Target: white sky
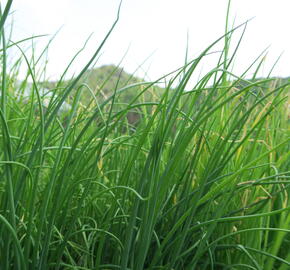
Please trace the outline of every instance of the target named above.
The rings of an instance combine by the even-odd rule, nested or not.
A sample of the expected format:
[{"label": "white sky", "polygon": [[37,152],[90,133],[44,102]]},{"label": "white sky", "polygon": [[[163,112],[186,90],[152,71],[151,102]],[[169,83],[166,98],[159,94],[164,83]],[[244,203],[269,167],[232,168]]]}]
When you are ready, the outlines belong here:
[{"label": "white sky", "polygon": [[[184,63],[187,34],[189,32],[189,59],[195,57],[204,49],[224,33],[227,0],[123,0],[119,23],[104,48],[103,53],[97,65],[110,64],[118,64],[130,45],[129,51],[122,64],[127,72],[132,72],[148,57],[153,53],[149,60],[144,64],[141,74],[148,70],[148,79],[154,79],[177,68]],[[12,7],[14,23],[13,42],[32,35],[47,34],[53,34],[63,25],[62,29],[55,39],[49,51],[48,75],[52,78],[57,78],[65,68],[69,61],[82,46],[89,35],[94,33],[86,49],[77,60],[77,64],[72,71],[78,70],[84,65],[98,45],[115,19],[119,0],[14,0]],[[279,76],[290,76],[290,18],[289,14],[290,6],[290,0],[232,0],[231,17],[231,23],[236,18],[235,26],[255,16],[248,25],[235,66],[234,71],[239,75],[267,46],[271,45],[268,56],[261,75],[266,75],[279,55],[284,52],[282,58],[272,74]],[[48,38],[40,38],[37,47],[41,48],[48,40]],[[203,63],[203,70],[208,69],[207,63]],[[237,37],[242,32],[237,32]]]}]

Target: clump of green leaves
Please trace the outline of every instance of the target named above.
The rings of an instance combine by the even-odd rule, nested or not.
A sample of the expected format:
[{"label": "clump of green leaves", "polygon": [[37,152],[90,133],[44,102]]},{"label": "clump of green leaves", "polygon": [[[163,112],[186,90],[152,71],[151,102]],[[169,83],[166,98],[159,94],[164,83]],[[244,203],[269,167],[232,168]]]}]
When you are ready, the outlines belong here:
[{"label": "clump of green leaves", "polygon": [[[161,88],[154,88],[159,81],[146,83],[142,81],[120,86],[118,79],[103,99],[96,98],[96,93],[83,79],[112,31],[117,19],[91,59],[78,76],[69,81],[61,80],[52,86],[52,94],[47,105],[43,105],[44,97],[39,90],[43,85],[36,59],[29,60],[23,51],[21,59],[27,66],[27,79],[16,85],[17,64],[8,74],[5,60],[12,42],[5,39],[4,25],[12,0],[9,0],[0,19],[0,28],[2,35],[1,68],[0,151],[0,253],[1,269],[123,269],[141,270],[146,269],[288,269],[290,264],[289,245],[290,208],[289,197],[290,159],[290,145],[288,83],[280,85],[269,84],[272,79],[246,80],[244,74],[230,81],[230,66],[240,43],[231,55],[229,51],[229,39],[235,30],[227,30],[226,34],[203,51],[198,58],[194,59],[176,72],[171,78],[160,96]],[[217,67],[209,72],[189,91],[185,90],[202,59],[206,58],[216,44],[226,39],[227,46],[221,53]],[[28,78],[32,81],[32,90],[29,100],[25,102],[18,96],[24,91]],[[127,117],[129,113],[138,111],[138,123],[131,124]],[[58,114],[65,101],[72,105],[66,115]],[[86,94],[86,105],[81,101]],[[123,99],[129,91],[130,98]]]}]

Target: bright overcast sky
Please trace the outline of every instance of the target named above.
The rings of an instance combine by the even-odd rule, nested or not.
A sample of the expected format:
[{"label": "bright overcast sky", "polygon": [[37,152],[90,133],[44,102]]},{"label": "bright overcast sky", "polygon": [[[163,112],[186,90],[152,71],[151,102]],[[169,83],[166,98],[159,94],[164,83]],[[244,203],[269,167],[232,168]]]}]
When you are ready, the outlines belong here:
[{"label": "bright overcast sky", "polygon": [[[126,71],[132,72],[150,56],[143,68],[143,72],[148,71],[149,79],[154,79],[179,67],[184,62],[187,34],[189,34],[189,58],[191,59],[224,33],[227,4],[228,0],[123,0],[119,23],[104,48],[103,53],[97,65],[110,64],[118,64],[129,47],[129,51],[122,63]],[[93,33],[86,50],[78,59],[76,70],[84,64],[96,48],[115,19],[119,0],[14,0],[12,8],[14,21],[14,27],[13,42],[32,35],[47,34],[53,35],[62,25],[61,31],[55,39],[49,51],[49,58],[48,73],[51,78],[56,78],[65,68],[71,58],[83,45],[88,36]],[[267,46],[271,45],[263,71],[265,76],[279,55],[284,52],[281,60],[273,72],[273,75],[282,76],[290,76],[290,37],[289,33],[290,21],[289,11],[290,7],[290,0],[232,0],[231,17],[231,22],[235,19],[235,26],[255,16],[248,25],[235,66],[235,72],[239,75]],[[48,39],[42,38],[37,41],[40,48]],[[203,69],[207,68],[205,63]]]}]

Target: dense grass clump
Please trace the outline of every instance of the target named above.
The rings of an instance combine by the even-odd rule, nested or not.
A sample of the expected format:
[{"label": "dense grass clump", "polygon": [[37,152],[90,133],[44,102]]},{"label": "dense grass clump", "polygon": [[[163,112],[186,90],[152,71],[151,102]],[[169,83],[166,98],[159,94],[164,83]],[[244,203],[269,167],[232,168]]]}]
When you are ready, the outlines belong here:
[{"label": "dense grass clump", "polygon": [[[83,82],[83,78],[109,36],[115,24],[94,55],[78,76],[69,81],[60,80],[51,86],[49,100],[44,104],[45,95],[41,90],[43,83],[41,68],[35,55],[30,59],[23,53],[17,64],[8,70],[5,65],[10,46],[21,46],[6,39],[3,26],[12,1],[8,1],[0,19],[0,28],[2,32],[1,67],[0,144],[0,269],[42,270],[55,269],[87,270],[92,269],[152,270],[159,269],[242,269],[285,270],[290,268],[289,238],[290,226],[289,180],[290,176],[290,132],[289,87],[287,82],[279,85],[272,83],[273,79],[246,80],[246,73],[236,77],[228,71],[238,47],[231,56],[228,48],[229,38],[235,30],[229,31],[193,60],[170,76],[164,91],[156,86],[159,81],[148,83],[142,81],[120,86],[118,78],[110,92],[98,99],[99,92]],[[226,44],[216,68],[208,73],[189,91],[185,91],[201,60],[209,54],[216,44],[225,40]],[[19,83],[17,75],[20,62],[27,64],[27,78]],[[33,81],[29,99],[21,98],[29,81]],[[138,114],[138,122],[130,123],[127,116],[133,112]],[[59,113],[65,102],[70,104],[69,110],[64,113]],[[131,98],[124,99],[124,94]]]}]

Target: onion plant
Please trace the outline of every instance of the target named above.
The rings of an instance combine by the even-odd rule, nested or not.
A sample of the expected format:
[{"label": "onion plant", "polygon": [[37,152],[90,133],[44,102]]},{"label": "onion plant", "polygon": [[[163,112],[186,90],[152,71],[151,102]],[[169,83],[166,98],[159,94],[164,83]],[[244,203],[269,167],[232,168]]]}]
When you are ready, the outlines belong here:
[{"label": "onion plant", "polygon": [[[1,33],[0,174],[0,269],[46,270],[57,269],[89,270],[94,269],[149,270],[230,269],[285,270],[290,268],[289,238],[290,226],[290,174],[289,83],[275,84],[271,78],[250,80],[247,72],[255,66],[260,67],[260,56],[239,77],[230,71],[242,39],[230,50],[230,41],[237,28],[245,30],[246,23],[230,30],[226,26],[226,33],[207,48],[197,57],[174,72],[152,82],[142,82],[120,86],[117,79],[109,97],[103,98],[82,79],[92,66],[117,22],[119,15],[110,30],[80,74],[68,81],[64,79],[70,63],[59,81],[50,89],[49,102],[44,106],[45,95],[40,90],[44,82],[40,57],[34,51],[30,59],[21,47],[22,41],[13,42],[5,37],[5,24],[12,2],[8,0],[1,15],[0,26]],[[205,74],[193,87],[190,82],[201,62],[224,40],[225,44],[215,68]],[[11,68],[7,69],[7,59],[12,47],[21,53],[20,59]],[[27,66],[27,76],[19,83],[17,76],[20,64]],[[139,122],[131,124],[126,116],[133,112],[138,113]],[[30,97],[24,101],[21,97],[30,82],[31,86]],[[59,112],[65,102],[70,104],[69,111],[64,115]],[[163,90],[157,87],[165,77],[167,82]],[[124,102],[123,95],[130,92],[133,98]],[[89,99],[84,107],[81,99],[85,95]]]}]

